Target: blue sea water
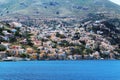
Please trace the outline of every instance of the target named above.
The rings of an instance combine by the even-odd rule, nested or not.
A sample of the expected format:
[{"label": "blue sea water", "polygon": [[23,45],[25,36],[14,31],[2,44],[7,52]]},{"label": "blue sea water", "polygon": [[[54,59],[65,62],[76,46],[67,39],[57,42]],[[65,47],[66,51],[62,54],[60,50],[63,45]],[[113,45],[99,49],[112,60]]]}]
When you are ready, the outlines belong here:
[{"label": "blue sea water", "polygon": [[116,60],[110,61],[106,61],[102,60],[104,61],[40,61],[20,62],[0,62],[0,80],[120,80],[120,61],[114,61]]}]

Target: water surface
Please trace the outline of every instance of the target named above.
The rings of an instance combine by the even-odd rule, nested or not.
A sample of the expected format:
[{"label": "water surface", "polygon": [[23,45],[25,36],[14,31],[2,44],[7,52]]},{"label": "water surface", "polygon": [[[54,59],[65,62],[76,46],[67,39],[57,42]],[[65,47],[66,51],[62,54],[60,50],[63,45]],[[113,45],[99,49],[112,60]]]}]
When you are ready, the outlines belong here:
[{"label": "water surface", "polygon": [[120,61],[31,61],[29,62],[0,62],[0,80],[120,80]]}]

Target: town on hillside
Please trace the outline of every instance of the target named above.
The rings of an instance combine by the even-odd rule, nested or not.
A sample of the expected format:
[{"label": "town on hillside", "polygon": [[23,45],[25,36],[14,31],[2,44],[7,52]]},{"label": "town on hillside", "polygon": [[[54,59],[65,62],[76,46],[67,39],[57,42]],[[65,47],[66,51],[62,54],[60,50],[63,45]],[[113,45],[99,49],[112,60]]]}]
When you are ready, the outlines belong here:
[{"label": "town on hillside", "polygon": [[61,18],[63,19],[55,18],[53,18],[49,19],[41,19],[40,23],[35,23],[41,25],[33,26],[29,26],[17,21],[6,21],[0,22],[0,61],[21,61],[26,60],[24,61],[33,60],[93,60],[116,59],[120,59],[120,34],[119,36],[120,29],[117,29],[117,27],[111,28],[113,26],[110,22],[110,20],[103,19],[97,20],[87,19],[89,20],[79,20],[71,18]]}]

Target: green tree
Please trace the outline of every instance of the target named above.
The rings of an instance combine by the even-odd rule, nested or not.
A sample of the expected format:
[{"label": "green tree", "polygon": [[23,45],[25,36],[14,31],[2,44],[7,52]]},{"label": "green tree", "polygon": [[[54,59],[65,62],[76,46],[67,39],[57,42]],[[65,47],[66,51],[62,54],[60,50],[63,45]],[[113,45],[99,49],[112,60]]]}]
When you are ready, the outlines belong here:
[{"label": "green tree", "polygon": [[16,31],[14,35],[20,37],[22,35],[18,32],[20,31]]},{"label": "green tree", "polygon": [[9,40],[10,43],[16,42],[17,40],[15,36],[14,37],[10,37]]},{"label": "green tree", "polygon": [[24,58],[29,58],[29,55],[25,53],[23,53],[19,55],[21,56],[19,57]]},{"label": "green tree", "polygon": [[33,45],[32,41],[29,39],[27,39],[27,44],[32,47]]},{"label": "green tree", "polygon": [[4,45],[0,44],[0,51],[5,51],[6,49],[6,47]]},{"label": "green tree", "polygon": [[56,37],[62,38],[66,38],[64,34],[60,34],[58,31],[56,34]]},{"label": "green tree", "polygon": [[68,47],[70,45],[68,41],[64,40],[62,40],[59,45],[63,47]]}]

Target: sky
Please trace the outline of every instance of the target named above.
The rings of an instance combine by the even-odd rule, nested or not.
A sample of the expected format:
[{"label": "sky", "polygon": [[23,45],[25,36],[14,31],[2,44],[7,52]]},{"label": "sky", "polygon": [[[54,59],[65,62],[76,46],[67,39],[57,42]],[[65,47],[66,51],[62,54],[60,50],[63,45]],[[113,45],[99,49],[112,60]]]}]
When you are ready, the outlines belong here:
[{"label": "sky", "polygon": [[109,0],[115,3],[120,5],[120,0]]}]

